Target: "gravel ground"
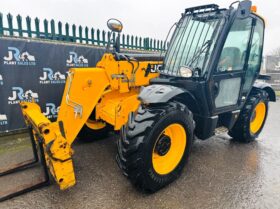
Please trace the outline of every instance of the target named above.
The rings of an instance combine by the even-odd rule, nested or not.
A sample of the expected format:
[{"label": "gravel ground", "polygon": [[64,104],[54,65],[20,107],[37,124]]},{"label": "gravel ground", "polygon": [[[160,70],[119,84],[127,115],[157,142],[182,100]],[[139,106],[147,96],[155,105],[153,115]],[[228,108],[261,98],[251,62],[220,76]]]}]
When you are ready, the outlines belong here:
[{"label": "gravel ground", "polygon": [[[75,151],[74,160],[77,182],[73,188],[65,191],[60,191],[57,185],[53,183],[49,186],[0,203],[0,208],[21,208],[52,208],[56,209],[63,208],[83,209],[90,208],[117,208],[121,209],[130,208],[171,208],[175,209],[186,208],[280,208],[280,142],[279,138],[280,128],[280,101],[276,103],[271,103],[269,116],[265,127],[258,140],[249,144],[241,144],[233,141],[226,135],[215,136],[208,140],[204,141],[197,140],[194,144],[190,160],[181,177],[174,183],[152,195],[146,195],[137,191],[121,173],[115,161],[116,149],[116,136],[112,136],[104,140],[99,140],[89,143],[75,142],[73,147]],[[25,134],[21,134],[12,136],[0,138],[0,166],[30,157],[31,150]],[[41,172],[35,168],[33,173],[22,173],[9,177],[1,177],[0,183],[2,192],[10,186],[20,184],[28,179],[34,180]]]}]

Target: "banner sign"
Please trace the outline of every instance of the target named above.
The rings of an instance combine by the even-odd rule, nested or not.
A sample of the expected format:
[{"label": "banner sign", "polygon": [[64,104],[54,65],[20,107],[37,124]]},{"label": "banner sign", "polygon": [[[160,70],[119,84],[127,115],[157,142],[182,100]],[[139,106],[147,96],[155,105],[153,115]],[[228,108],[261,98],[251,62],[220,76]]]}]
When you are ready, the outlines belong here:
[{"label": "banner sign", "polygon": [[64,89],[68,69],[74,67],[94,67],[101,58],[106,49],[97,48],[89,46],[75,45],[35,41],[16,39],[10,39],[0,38],[0,125],[0,132],[9,131],[24,128],[25,126],[19,105],[19,101],[31,101],[32,97],[40,105],[44,114],[51,120],[55,120],[57,116],[58,111]]}]

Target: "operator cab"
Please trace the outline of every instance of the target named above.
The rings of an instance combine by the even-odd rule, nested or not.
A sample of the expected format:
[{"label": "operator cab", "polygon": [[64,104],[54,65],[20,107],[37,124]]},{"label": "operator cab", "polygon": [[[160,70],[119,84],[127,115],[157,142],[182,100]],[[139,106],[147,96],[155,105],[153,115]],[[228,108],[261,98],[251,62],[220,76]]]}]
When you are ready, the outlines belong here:
[{"label": "operator cab", "polygon": [[186,9],[177,25],[170,42],[170,46],[166,55],[160,78],[153,79],[152,84],[162,84],[175,86],[183,89],[186,93],[178,95],[176,99],[187,101],[197,123],[197,127],[207,127],[212,130],[196,130],[196,134],[203,139],[208,138],[216,127],[221,126],[232,127],[253,86],[253,84],[257,78],[261,67],[265,25],[264,20],[251,10],[251,1],[243,1],[237,4],[237,8],[232,4],[229,9],[221,9],[215,4],[208,5]]}]

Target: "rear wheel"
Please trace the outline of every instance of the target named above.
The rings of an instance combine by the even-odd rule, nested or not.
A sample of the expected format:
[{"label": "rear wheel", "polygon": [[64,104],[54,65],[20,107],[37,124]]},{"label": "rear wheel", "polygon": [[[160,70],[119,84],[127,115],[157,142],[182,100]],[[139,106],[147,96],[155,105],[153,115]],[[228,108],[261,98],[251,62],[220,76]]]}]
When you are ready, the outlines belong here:
[{"label": "rear wheel", "polygon": [[86,142],[92,141],[98,139],[102,139],[107,137],[110,131],[110,129],[109,125],[104,122],[97,121],[89,119],[88,119],[84,126],[81,130],[79,134],[78,133],[78,138],[83,141],[88,141]]},{"label": "rear wheel", "polygon": [[154,192],[175,180],[181,173],[189,155],[193,140],[193,136],[194,124],[192,114],[185,105],[177,102],[169,102],[163,106],[151,107],[146,107],[140,106],[136,114],[131,114],[128,123],[121,129],[121,136],[118,142],[118,150],[117,161],[124,174],[130,179],[132,183],[142,190],[149,192]]},{"label": "rear wheel", "polygon": [[233,137],[235,140],[243,142],[250,142],[256,139],[262,130],[264,126],[267,117],[268,109],[268,104],[269,100],[267,92],[263,90],[253,90],[252,94],[249,97],[241,112],[239,117],[233,128],[230,130],[229,135]]}]

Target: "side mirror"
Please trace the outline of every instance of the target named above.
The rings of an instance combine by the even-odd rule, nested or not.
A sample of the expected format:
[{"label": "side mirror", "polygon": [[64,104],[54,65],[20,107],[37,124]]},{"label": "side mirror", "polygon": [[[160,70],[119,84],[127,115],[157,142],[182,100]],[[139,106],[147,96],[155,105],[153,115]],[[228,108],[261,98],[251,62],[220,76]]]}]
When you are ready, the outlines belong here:
[{"label": "side mirror", "polygon": [[248,17],[251,13],[251,10],[252,4],[251,0],[244,0],[240,2],[238,7],[237,14],[237,18],[244,19]]},{"label": "side mirror", "polygon": [[108,27],[111,31],[120,33],[122,31],[123,27],[122,23],[118,20],[113,18],[112,18],[107,21],[107,25]]}]

